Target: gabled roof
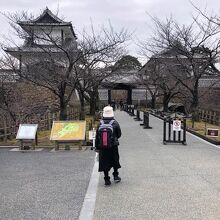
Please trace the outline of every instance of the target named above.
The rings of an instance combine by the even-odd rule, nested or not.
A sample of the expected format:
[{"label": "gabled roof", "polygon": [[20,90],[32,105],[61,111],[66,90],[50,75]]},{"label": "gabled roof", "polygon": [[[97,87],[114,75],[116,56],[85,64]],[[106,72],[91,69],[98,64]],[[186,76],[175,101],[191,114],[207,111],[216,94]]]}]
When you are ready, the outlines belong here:
[{"label": "gabled roof", "polygon": [[55,15],[47,8],[46,8],[42,14],[31,22],[38,23],[63,23],[63,21]]},{"label": "gabled roof", "polygon": [[65,27],[66,26],[69,30],[69,27],[72,33],[76,40],[76,35],[73,29],[71,22],[66,22],[62,20],[55,15],[47,8],[46,8],[40,16],[35,19],[27,21],[20,21],[16,22],[26,31],[29,32],[31,28],[39,26],[41,27],[46,26],[58,26],[56,27],[62,26],[64,29]]},{"label": "gabled roof", "polygon": [[67,24],[71,22],[65,22],[52,13],[47,7],[40,16],[35,19],[28,21],[19,21],[18,24],[23,24],[21,25],[30,24],[46,23],[49,24],[49,23],[58,24],[64,23]]}]

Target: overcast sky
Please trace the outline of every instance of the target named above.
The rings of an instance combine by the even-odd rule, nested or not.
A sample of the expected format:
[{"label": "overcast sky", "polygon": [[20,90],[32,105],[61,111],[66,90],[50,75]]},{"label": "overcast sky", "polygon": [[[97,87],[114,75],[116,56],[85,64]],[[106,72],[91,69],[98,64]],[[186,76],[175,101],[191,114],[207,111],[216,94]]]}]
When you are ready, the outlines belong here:
[{"label": "overcast sky", "polygon": [[[137,39],[146,39],[150,33],[151,21],[147,13],[160,18],[160,19],[164,19],[172,14],[172,15],[178,22],[183,23],[190,22],[191,15],[196,13],[196,12],[189,0],[58,0],[34,0],[0,0],[0,8],[1,12],[18,12],[23,10],[31,12],[38,15],[47,7],[53,12],[55,13],[59,7],[59,17],[65,18],[65,21],[71,21],[74,27],[76,33],[80,38],[79,34],[84,27],[88,27],[92,21],[95,27],[107,24],[109,20],[116,29],[125,28],[134,33],[134,42],[130,42],[128,49],[130,54],[139,57],[137,48],[134,43]],[[219,15],[220,9],[220,0],[192,0],[194,4],[202,9],[206,8],[209,13],[213,12]],[[2,41],[4,34],[8,35],[10,28],[5,17],[0,14],[0,41]]]}]

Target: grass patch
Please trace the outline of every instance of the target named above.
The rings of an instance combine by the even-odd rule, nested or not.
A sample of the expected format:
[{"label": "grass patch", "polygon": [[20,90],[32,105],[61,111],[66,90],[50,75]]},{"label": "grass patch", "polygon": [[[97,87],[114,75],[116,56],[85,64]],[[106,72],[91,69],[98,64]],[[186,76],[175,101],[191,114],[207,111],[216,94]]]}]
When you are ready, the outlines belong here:
[{"label": "grass patch", "polygon": [[[187,119],[186,121],[186,125],[188,129],[192,130],[204,136],[206,136],[205,134],[207,133],[207,128],[210,128],[219,129],[220,132],[220,126],[216,125],[215,125],[201,121],[197,122],[194,122],[194,128],[192,128],[192,121],[191,119]],[[211,137],[207,136],[209,138],[215,140],[220,141],[220,136],[216,137]]]}]

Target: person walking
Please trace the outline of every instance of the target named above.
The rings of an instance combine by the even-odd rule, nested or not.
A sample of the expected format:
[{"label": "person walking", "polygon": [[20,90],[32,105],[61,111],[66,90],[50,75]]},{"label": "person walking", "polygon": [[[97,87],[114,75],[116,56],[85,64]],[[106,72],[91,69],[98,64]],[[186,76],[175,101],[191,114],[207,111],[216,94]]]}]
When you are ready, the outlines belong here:
[{"label": "person walking", "polygon": [[106,187],[107,186],[111,185],[110,176],[109,177],[109,172],[113,167],[113,176],[114,182],[118,183],[119,182],[121,181],[118,170],[121,166],[119,160],[119,153],[118,148],[119,142],[118,140],[121,136],[121,131],[119,123],[114,119],[114,115],[113,108],[110,106],[106,106],[103,110],[103,117],[100,121],[100,123],[96,131],[96,143],[95,141],[96,150],[99,154],[99,167],[98,171],[100,172],[104,172],[104,178]]},{"label": "person walking", "polygon": [[116,109],[116,102],[113,100],[112,99],[111,106],[113,109],[114,112]]},{"label": "person walking", "polygon": [[122,98],[119,103],[120,107],[121,112],[123,108],[123,103]]}]

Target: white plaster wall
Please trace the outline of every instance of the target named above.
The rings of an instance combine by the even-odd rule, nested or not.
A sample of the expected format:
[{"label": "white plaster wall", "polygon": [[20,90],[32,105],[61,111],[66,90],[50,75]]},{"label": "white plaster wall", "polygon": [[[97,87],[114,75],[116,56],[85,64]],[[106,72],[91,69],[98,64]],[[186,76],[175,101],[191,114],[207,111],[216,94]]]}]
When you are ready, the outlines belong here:
[{"label": "white plaster wall", "polygon": [[[61,30],[53,29],[49,28],[48,30],[44,29],[39,29],[34,31],[34,43],[41,45],[52,45],[54,40],[57,43],[61,43]],[[50,39],[51,37],[52,41]]]}]

